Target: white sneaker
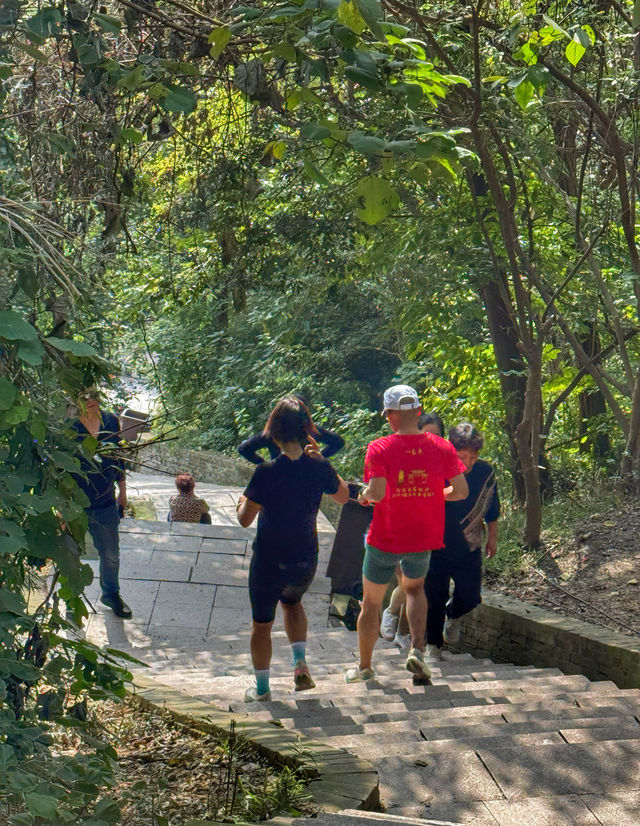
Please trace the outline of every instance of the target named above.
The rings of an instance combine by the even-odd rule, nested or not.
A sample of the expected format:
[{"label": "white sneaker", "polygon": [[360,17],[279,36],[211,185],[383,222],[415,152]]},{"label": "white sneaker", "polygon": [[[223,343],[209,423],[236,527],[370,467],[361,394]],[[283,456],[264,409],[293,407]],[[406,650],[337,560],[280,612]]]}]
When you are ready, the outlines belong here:
[{"label": "white sneaker", "polygon": [[461,617],[456,618],[451,618],[446,620],[443,633],[444,641],[449,645],[454,645],[459,641],[460,633]]},{"label": "white sneaker", "polygon": [[387,641],[393,641],[396,634],[399,619],[399,615],[392,613],[388,608],[383,611],[380,628],[380,636]]},{"label": "white sneaker", "polygon": [[424,656],[423,652],[413,647],[410,651],[405,664],[406,669],[412,673],[416,677],[423,679],[428,679],[432,676],[430,670],[424,661]]},{"label": "white sneaker", "polygon": [[248,703],[256,701],[266,702],[271,701],[272,698],[271,691],[268,691],[262,694],[258,694],[256,686],[250,686],[246,691],[244,697],[244,701]]},{"label": "white sneaker", "polygon": [[425,659],[432,661],[442,661],[445,659],[443,649],[440,645],[440,647],[434,645],[428,644],[426,647],[425,655]]},{"label": "white sneaker", "polygon": [[364,682],[375,677],[375,673],[372,667],[361,669],[357,666],[348,670],[345,675],[346,681],[348,683]]},{"label": "white sneaker", "polygon": [[412,642],[410,634],[404,635],[396,633],[393,641],[395,645],[399,647],[400,649],[411,648],[411,642]]}]

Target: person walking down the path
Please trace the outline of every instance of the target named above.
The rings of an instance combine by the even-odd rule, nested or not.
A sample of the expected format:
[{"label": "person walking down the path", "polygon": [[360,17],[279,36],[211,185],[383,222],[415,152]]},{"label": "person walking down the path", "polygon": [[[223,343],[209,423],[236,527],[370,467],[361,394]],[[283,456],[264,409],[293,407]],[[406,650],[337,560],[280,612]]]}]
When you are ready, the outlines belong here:
[{"label": "person walking down the path", "polygon": [[[410,648],[411,641],[406,614],[406,596],[401,583],[401,570],[396,570],[398,584],[392,593],[388,607],[383,611],[380,628],[380,636],[387,641],[392,641],[400,648]],[[440,437],[444,437],[444,424],[442,418],[435,412],[421,414],[418,419],[418,430],[423,433],[428,432]]]},{"label": "person walking down the path", "polygon": [[258,465],[237,506],[238,520],[243,527],[249,527],[258,515],[258,523],[249,573],[249,590],[252,612],[251,652],[256,684],[248,689],[245,695],[246,702],[271,700],[270,665],[272,653],[271,632],[278,603],[282,605],[285,630],[291,646],[295,690],[303,690],[315,687],[306,662],[307,616],[301,602],[315,575],[318,557],[318,545],[316,519],[323,494],[327,494],[342,505],[349,499],[349,489],[327,460],[320,453],[313,437],[314,425],[306,407],[297,397],[282,398],[275,406],[266,425],[265,433],[278,446],[280,453],[274,460]]},{"label": "person walking down the path", "polygon": [[175,485],[179,493],[169,498],[169,513],[166,521],[173,522],[186,522],[206,524],[211,524],[211,516],[209,512],[209,506],[205,500],[194,495],[195,481],[190,473],[182,473],[175,477]]},{"label": "person walking down the path", "polygon": [[[457,501],[447,501],[445,508],[445,547],[432,554],[425,585],[429,608],[427,619],[427,659],[443,660],[443,643],[454,645],[459,641],[461,618],[481,602],[482,546],[486,531],[485,553],[488,559],[497,553],[499,502],[495,475],[491,465],[478,457],[485,440],[471,423],[463,423],[449,430],[449,439],[465,469],[465,475],[469,490],[467,498]],[[453,598],[449,599],[450,579],[454,582]]]},{"label": "person walking down the path", "polygon": [[379,634],[381,605],[397,565],[401,568],[412,645],[405,663],[407,669],[419,679],[429,679],[430,671],[424,660],[424,633],[427,609],[424,584],[431,551],[442,547],[444,527],[444,484],[449,479],[451,499],[464,499],[468,492],[463,465],[457,457],[455,450],[447,441],[430,433],[421,433],[417,425],[421,407],[416,391],[407,385],[395,385],[384,392],[384,411],[393,434],[369,443],[365,460],[365,487],[358,500],[364,505],[374,504],[373,519],[367,536],[363,570],[363,601],[358,623],[360,663],[346,673],[347,682],[365,681],[373,677],[372,654]]},{"label": "person walking down the path", "polygon": [[[273,439],[269,437],[266,430],[249,438],[239,444],[238,451],[241,456],[253,464],[259,465],[266,460],[256,452],[261,449],[267,449],[271,459],[275,459],[280,453],[280,449]],[[321,452],[322,456],[328,459],[344,447],[345,442],[338,434],[318,425],[314,424],[313,436],[315,440],[326,445]],[[309,404],[307,399],[300,394],[292,394],[292,398],[297,398],[308,410]]]},{"label": "person walking down the path", "polygon": [[[127,503],[126,480],[124,462],[117,454],[120,426],[118,418],[114,413],[100,408],[101,395],[97,387],[88,387],[77,398],[78,417],[71,425],[76,432],[79,441],[83,441],[88,437],[93,437],[99,442],[93,459],[88,459],[82,451],[78,452],[82,475],[74,473],[74,479],[88,498],[90,503],[85,509],[88,519],[88,529],[99,556],[99,568],[102,603],[111,608],[116,616],[127,619],[132,617],[132,611],[120,596],[119,571],[120,556],[118,526]],[[115,493],[115,484],[118,488],[117,499]]]}]

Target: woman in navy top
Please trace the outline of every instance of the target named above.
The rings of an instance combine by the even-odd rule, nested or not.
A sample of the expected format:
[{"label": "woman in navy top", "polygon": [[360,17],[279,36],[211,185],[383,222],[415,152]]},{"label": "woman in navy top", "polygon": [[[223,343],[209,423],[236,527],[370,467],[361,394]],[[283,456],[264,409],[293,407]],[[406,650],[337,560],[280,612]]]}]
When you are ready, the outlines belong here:
[{"label": "woman in navy top", "polygon": [[278,602],[282,605],[286,633],[292,646],[295,690],[302,690],[315,687],[306,663],[307,616],[300,601],[313,580],[317,565],[318,548],[316,520],[322,497],[325,493],[341,504],[349,499],[349,489],[326,459],[321,456],[313,439],[314,426],[306,406],[297,397],[286,397],[278,402],[270,416],[264,433],[275,442],[281,452],[274,460],[259,464],[237,505],[238,521],[246,528],[259,516],[249,575],[249,588],[253,619],[251,651],[257,686],[247,689],[245,701],[270,700],[269,671],[271,656],[271,631]]}]

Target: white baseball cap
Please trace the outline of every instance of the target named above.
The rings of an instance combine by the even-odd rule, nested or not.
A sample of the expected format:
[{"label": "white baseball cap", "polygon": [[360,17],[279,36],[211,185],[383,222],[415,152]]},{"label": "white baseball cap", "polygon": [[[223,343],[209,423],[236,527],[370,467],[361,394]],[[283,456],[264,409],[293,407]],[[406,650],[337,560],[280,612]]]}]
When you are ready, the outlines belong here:
[{"label": "white baseball cap", "polygon": [[407,410],[420,408],[421,404],[416,391],[412,387],[405,385],[396,385],[387,389],[384,394],[383,401],[384,410]]}]

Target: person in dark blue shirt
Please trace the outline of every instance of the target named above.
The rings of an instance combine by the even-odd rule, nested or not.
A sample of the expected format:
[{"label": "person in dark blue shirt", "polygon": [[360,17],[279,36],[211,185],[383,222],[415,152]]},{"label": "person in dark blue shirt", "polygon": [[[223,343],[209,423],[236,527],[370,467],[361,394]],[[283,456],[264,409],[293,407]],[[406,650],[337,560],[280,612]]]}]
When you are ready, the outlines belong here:
[{"label": "person in dark blue shirt", "polygon": [[[85,509],[88,519],[88,529],[99,556],[100,585],[102,593],[101,602],[111,608],[116,616],[129,619],[133,612],[120,596],[119,575],[119,539],[118,528],[120,517],[126,506],[126,480],[124,463],[115,450],[119,442],[120,425],[117,416],[111,412],[100,410],[100,392],[94,387],[86,389],[78,398],[79,417],[70,426],[76,431],[79,442],[90,436],[98,440],[98,447],[92,459],[88,459],[82,451],[78,452],[82,474],[74,475],[75,480],[90,501]],[[118,486],[118,495],[116,500],[114,485]]]},{"label": "person in dark blue shirt", "polygon": [[273,461],[262,463],[257,467],[237,507],[238,520],[243,527],[248,527],[258,515],[258,524],[249,573],[249,589],[253,622],[251,640],[251,652],[256,684],[248,689],[245,695],[246,702],[270,700],[269,672],[271,656],[271,632],[278,603],[282,605],[285,629],[292,647],[295,689],[299,691],[315,687],[306,663],[307,617],[301,602],[303,596],[313,581],[317,565],[318,547],[316,519],[323,494],[343,504],[349,497],[348,487],[326,460],[320,455],[313,437],[314,426],[306,407],[296,397],[287,397],[278,402],[270,416],[265,431],[275,442],[281,451]]},{"label": "person in dark blue shirt", "polygon": [[[449,439],[456,449],[459,458],[466,468],[465,474],[470,494],[463,500],[445,502],[445,517],[444,548],[433,552],[425,584],[428,603],[427,628],[427,658],[443,660],[443,642],[453,645],[459,640],[461,618],[481,602],[482,546],[486,534],[485,552],[488,559],[497,553],[498,520],[500,508],[495,475],[491,465],[478,457],[484,443],[482,435],[470,423],[463,423],[449,430]],[[449,599],[450,579],[454,582],[454,595]]]},{"label": "person in dark blue shirt", "polygon": [[[256,434],[243,441],[238,447],[239,454],[248,461],[256,465],[262,464],[266,460],[256,452],[266,448],[269,452],[270,459],[275,459],[280,453],[280,448],[272,438],[265,432]],[[321,452],[323,458],[329,458],[338,452],[345,444],[344,440],[337,434],[320,426],[314,424],[313,436],[315,440],[326,445]],[[292,398],[297,398],[308,410],[309,406],[308,400],[300,394],[292,394]]]}]

